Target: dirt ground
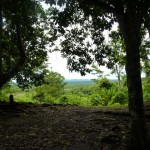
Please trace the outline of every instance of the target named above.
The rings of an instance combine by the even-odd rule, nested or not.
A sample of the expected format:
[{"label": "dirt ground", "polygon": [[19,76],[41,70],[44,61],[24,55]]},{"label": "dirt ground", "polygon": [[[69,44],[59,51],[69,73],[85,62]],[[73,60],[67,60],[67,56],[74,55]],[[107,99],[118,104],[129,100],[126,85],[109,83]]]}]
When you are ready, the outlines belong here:
[{"label": "dirt ground", "polygon": [[[130,127],[130,116],[128,112],[127,108],[118,108],[112,110],[108,108],[85,108],[74,106],[54,106],[46,105],[24,104],[16,104],[15,108],[9,108],[9,105],[1,104],[0,107],[0,150],[123,150],[125,146],[126,140],[128,139],[128,135]],[[147,108],[147,120],[148,124],[150,123],[149,110]]]}]

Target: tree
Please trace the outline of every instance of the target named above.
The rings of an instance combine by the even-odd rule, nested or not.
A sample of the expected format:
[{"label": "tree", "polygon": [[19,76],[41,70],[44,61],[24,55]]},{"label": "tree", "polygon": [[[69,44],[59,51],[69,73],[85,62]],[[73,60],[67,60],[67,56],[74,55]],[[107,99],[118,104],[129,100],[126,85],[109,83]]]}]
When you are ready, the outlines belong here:
[{"label": "tree", "polygon": [[150,60],[145,60],[143,66],[143,70],[147,78],[148,77],[150,76]]},{"label": "tree", "polygon": [[99,68],[94,64],[93,63],[91,67],[92,67],[91,71],[92,69],[92,73],[93,75],[97,75],[98,79],[99,78],[103,77],[103,71],[99,69],[101,68]]},{"label": "tree", "polygon": [[97,85],[99,89],[105,88],[103,89],[109,90],[112,86],[113,84],[108,80],[110,79],[108,79],[104,77],[105,78],[98,79],[97,81]]},{"label": "tree", "polygon": [[143,92],[144,100],[146,101],[150,100],[150,93],[149,88],[150,90],[150,76],[144,79],[143,80]]},{"label": "tree", "polygon": [[[149,31],[150,27],[149,23],[150,17],[149,10],[150,12],[150,1],[148,0],[143,1],[139,0],[128,1],[128,0],[90,0],[68,0],[67,2],[64,0],[58,0],[56,3],[64,8],[60,10],[61,11],[57,10],[59,19],[55,16],[54,20],[56,20],[57,27],[56,30],[61,33],[65,35],[66,40],[61,44],[65,48],[61,51],[68,59],[68,64],[70,68],[81,72],[84,76],[83,72],[88,71],[85,64],[90,64],[92,61],[91,57],[89,57],[92,52],[95,54],[95,58],[100,64],[104,64],[104,58],[109,55],[109,51],[108,47],[104,43],[104,39],[102,33],[105,29],[110,29],[115,21],[119,23],[119,28],[123,36],[124,41],[125,45],[126,57],[126,63],[125,68],[127,76],[128,95],[129,103],[129,109],[131,116],[131,132],[129,149],[147,149],[147,135],[145,125],[145,121],[143,105],[143,99],[141,79],[140,53],[140,48],[142,39],[141,35],[141,31],[143,27]],[[92,38],[97,48],[92,51],[89,44],[84,44],[84,40],[87,36],[83,33],[88,33]],[[71,24],[76,24],[81,25],[75,29],[67,31],[67,27]],[[46,1],[52,4],[55,4],[55,1]],[[79,44],[74,47],[75,43]],[[112,64],[108,63],[108,67]],[[70,33],[66,36],[65,33]],[[91,34],[88,32],[91,31]],[[71,43],[70,38],[72,41]]]},{"label": "tree", "polygon": [[[114,63],[114,67],[112,69],[112,73],[115,73],[117,75],[118,79],[119,82],[120,80],[120,78],[123,72],[121,71],[124,69],[125,63],[125,48],[124,41],[122,37],[122,35],[119,31],[112,31],[110,34],[110,38],[111,38],[109,42],[112,50],[111,51],[111,55],[108,57],[112,57],[111,58]],[[145,36],[146,32],[143,28],[142,30],[144,30],[141,32],[142,40],[140,48],[140,52],[141,66],[142,72],[144,72],[147,78],[149,76],[150,72],[150,62],[149,58],[150,54],[149,47],[150,49],[150,41]]]},{"label": "tree", "polygon": [[46,18],[45,13],[39,2],[31,0],[23,0],[25,1],[18,0],[14,1],[8,0],[0,1],[0,89],[8,82],[12,79],[12,78],[16,80],[19,86],[23,88],[33,84],[38,85],[45,73],[45,67],[38,67],[43,65],[47,58],[47,54],[46,45],[48,44],[47,37],[44,32],[46,22]]},{"label": "tree", "polygon": [[[115,73],[117,76],[119,84],[119,88],[121,81],[120,83],[121,76],[123,72],[122,71],[124,68],[126,59],[125,58],[125,48],[124,41],[122,37],[122,34],[118,31],[112,31],[110,35],[111,38],[110,43],[111,48],[112,46],[111,55],[108,57],[112,57],[111,58],[114,63],[114,67],[112,69],[112,73]],[[145,37],[145,33],[144,29],[142,29],[143,31],[141,32],[142,40],[140,48],[140,52],[141,66],[141,71],[145,73],[146,77],[148,77],[150,73],[150,63],[149,59],[150,53],[149,49],[150,47],[150,42]]]},{"label": "tree", "polygon": [[112,50],[111,51],[111,55],[109,57],[114,63],[114,65],[112,69],[111,73],[116,74],[118,81],[118,88],[120,91],[121,87],[121,76],[123,75],[123,71],[125,64],[125,50],[124,41],[123,41],[121,33],[118,32],[120,31],[112,31],[110,34],[111,39],[110,41],[110,45]]},{"label": "tree", "polygon": [[149,77],[150,75],[150,57],[149,59],[150,53],[150,43],[149,39],[143,39],[142,42],[142,44],[140,48],[141,52],[141,59],[142,63],[141,64],[142,70],[145,74],[146,77]]},{"label": "tree", "polygon": [[49,73],[48,71],[44,77],[44,81],[42,85],[37,87],[36,89],[36,93],[34,97],[34,99],[35,99],[42,102],[54,103],[54,100],[60,97],[64,92],[64,87],[66,84],[64,81],[64,77],[60,74],[56,72],[49,71]]}]

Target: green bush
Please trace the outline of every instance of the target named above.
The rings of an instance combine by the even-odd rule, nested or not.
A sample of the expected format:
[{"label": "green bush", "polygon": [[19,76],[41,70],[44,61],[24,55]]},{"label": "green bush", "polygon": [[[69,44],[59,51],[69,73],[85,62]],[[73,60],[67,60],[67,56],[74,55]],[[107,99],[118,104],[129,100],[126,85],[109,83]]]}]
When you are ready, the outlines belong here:
[{"label": "green bush", "polygon": [[94,106],[100,106],[98,105],[106,106],[108,104],[108,100],[105,96],[104,98],[100,96],[102,95],[98,94],[93,94],[91,97],[91,105]]},{"label": "green bush", "polygon": [[12,86],[8,83],[4,85],[2,89],[0,89],[0,101],[8,101],[10,92],[10,87]]},{"label": "green bush", "polygon": [[38,102],[32,99],[33,95],[31,94],[33,94],[31,90],[30,92],[20,91],[22,92],[17,92],[13,94],[14,96],[14,101],[19,102],[27,102],[36,103]]},{"label": "green bush", "polygon": [[6,92],[2,91],[0,91],[0,101],[8,101],[8,96]]},{"label": "green bush", "polygon": [[74,95],[72,94],[67,94],[63,95],[63,96],[59,98],[59,103],[62,104],[67,104],[81,106],[91,106],[90,99],[91,98],[87,97],[75,94]]},{"label": "green bush", "polygon": [[45,75],[43,85],[39,86],[35,88],[35,93],[33,97],[33,99],[38,100],[40,102],[44,102],[52,104],[55,103],[56,99],[59,99],[62,94],[63,96],[64,92],[64,87],[66,84],[64,81],[64,77],[59,74],[60,73],[54,72],[49,72]]},{"label": "green bush", "polygon": [[81,106],[80,105],[81,101],[81,97],[78,95],[68,95],[68,100],[69,98],[68,104],[75,105]]},{"label": "green bush", "polygon": [[97,97],[93,97],[91,101],[92,106],[97,106],[101,104],[101,102],[99,98],[100,97],[95,96]]},{"label": "green bush", "polygon": [[46,95],[42,102],[49,104],[56,104],[56,102],[55,98],[50,95]]},{"label": "green bush", "polygon": [[143,97],[145,101],[146,101],[150,100],[150,77],[148,77],[144,79],[143,84]]},{"label": "green bush", "polygon": [[68,100],[69,101],[67,96],[66,95],[62,95],[59,99],[59,103],[62,104],[68,104]]},{"label": "green bush", "polygon": [[119,103],[115,103],[110,106],[114,107],[118,107],[122,105]]},{"label": "green bush", "polygon": [[125,104],[127,101],[127,95],[125,93],[121,92],[119,92],[115,93],[115,94],[112,98],[109,104],[119,103],[120,104]]},{"label": "green bush", "polygon": [[102,79],[97,80],[97,85],[99,89],[103,88],[107,89],[107,90],[111,88],[113,84],[108,80],[110,79],[104,78],[100,78]]}]

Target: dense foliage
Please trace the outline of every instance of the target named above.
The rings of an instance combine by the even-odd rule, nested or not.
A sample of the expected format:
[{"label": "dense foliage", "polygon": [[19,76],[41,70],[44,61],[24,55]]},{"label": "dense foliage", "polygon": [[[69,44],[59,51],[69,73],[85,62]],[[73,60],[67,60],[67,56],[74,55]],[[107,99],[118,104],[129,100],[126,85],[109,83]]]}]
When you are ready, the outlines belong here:
[{"label": "dense foliage", "polygon": [[47,58],[47,53],[46,46],[48,43],[47,37],[44,31],[46,23],[46,16],[44,11],[40,3],[36,1],[28,0],[23,1],[19,0],[13,1],[7,0],[1,2],[0,5],[0,61],[0,89],[5,83],[9,82],[12,78],[15,79],[19,86],[23,88],[27,87],[33,84],[38,85],[43,77],[45,73],[43,65]]}]

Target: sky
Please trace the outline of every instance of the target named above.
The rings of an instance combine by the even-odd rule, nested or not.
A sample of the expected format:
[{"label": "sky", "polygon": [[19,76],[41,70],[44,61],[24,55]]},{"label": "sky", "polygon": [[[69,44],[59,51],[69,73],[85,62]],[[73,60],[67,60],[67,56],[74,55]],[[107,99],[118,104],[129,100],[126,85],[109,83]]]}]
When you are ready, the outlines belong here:
[{"label": "sky", "polygon": [[[65,77],[65,79],[96,79],[97,77],[96,75],[88,74],[84,76],[81,76],[80,73],[76,72],[70,72],[67,68],[67,60],[66,58],[62,58],[60,52],[52,52],[54,53],[49,53],[48,56],[49,57],[48,62],[48,66],[49,70],[60,73],[61,75]],[[103,66],[99,68],[103,71],[104,71],[105,74],[107,74],[111,71],[109,70],[105,67],[104,68]],[[116,76],[115,75],[111,75],[107,78],[114,79],[116,79]]]},{"label": "sky", "polygon": [[89,74],[85,76],[81,76],[80,73],[74,72],[70,72],[67,68],[67,59],[61,57],[61,56],[60,52],[52,52],[54,53],[49,53],[49,57],[48,61],[49,65],[48,65],[49,67],[48,68],[53,71],[60,73],[61,75],[65,77],[65,79],[92,79],[96,77]]}]

